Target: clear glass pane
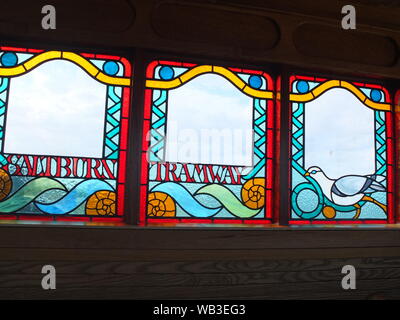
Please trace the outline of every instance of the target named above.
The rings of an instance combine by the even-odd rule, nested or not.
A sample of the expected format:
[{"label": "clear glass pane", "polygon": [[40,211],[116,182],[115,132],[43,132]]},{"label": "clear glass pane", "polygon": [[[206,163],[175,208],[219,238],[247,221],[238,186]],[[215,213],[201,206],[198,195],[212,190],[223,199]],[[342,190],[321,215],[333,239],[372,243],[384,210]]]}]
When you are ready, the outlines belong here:
[{"label": "clear glass pane", "polygon": [[93,157],[100,158],[103,152],[105,107],[106,86],[91,77],[79,67],[69,61],[55,60],[43,64],[23,76],[12,79],[11,89],[9,93],[7,119],[6,117],[4,153],[68,156]]},{"label": "clear glass pane", "polygon": [[305,109],[305,146],[304,150],[305,164],[305,169],[315,166],[320,167],[328,177],[337,179],[344,175],[353,174],[365,175],[375,173],[375,151],[374,128],[375,122],[373,110],[366,107],[360,100],[347,90],[340,88],[335,88],[330,90],[318,98],[307,103]]},{"label": "clear glass pane", "polygon": [[251,166],[253,146],[252,135],[252,98],[245,95],[224,78],[218,75],[210,74],[205,74],[194,79],[183,86],[169,92],[167,120],[166,161],[171,162],[218,164],[245,166]]}]

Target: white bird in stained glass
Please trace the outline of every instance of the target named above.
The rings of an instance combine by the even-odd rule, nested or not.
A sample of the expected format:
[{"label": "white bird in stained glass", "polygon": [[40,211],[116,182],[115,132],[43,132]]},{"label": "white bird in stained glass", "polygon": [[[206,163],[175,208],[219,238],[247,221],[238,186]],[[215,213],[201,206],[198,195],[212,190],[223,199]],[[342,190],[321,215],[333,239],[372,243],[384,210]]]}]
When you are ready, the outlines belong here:
[{"label": "white bird in stained glass", "polygon": [[325,196],[334,203],[341,206],[350,206],[352,205],[359,209],[358,201],[369,201],[374,203],[381,207],[386,213],[386,206],[367,195],[376,192],[384,192],[386,189],[382,183],[381,183],[384,177],[377,175],[367,175],[363,176],[359,175],[345,175],[335,180],[326,176],[322,169],[316,166],[311,166],[304,175],[313,178],[320,186]]}]

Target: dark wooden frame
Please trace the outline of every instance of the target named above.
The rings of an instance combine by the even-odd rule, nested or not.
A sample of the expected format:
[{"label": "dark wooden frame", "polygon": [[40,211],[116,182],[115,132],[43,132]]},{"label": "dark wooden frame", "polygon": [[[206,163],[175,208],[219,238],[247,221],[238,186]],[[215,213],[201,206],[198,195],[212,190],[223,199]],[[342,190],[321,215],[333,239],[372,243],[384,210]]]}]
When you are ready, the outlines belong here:
[{"label": "dark wooden frame", "polygon": [[[280,204],[275,203],[275,208],[279,208],[280,225],[261,225],[257,226],[235,225],[160,225],[136,226],[138,214],[140,160],[143,105],[143,101],[146,61],[150,61],[157,55],[167,59],[191,60],[160,52],[129,48],[105,49],[101,47],[88,49],[79,46],[82,51],[123,55],[133,60],[133,84],[130,122],[127,173],[131,178],[127,179],[125,224],[100,224],[65,222],[53,223],[44,222],[37,225],[24,221],[14,223],[0,221],[0,251],[2,258],[0,262],[0,299],[71,299],[117,298],[124,299],[157,299],[246,298],[269,299],[305,298],[309,299],[325,297],[341,299],[368,298],[400,298],[399,281],[395,272],[400,264],[398,257],[400,245],[400,225],[349,225],[338,228],[321,226],[286,226],[288,196],[282,193]],[[284,182],[288,174],[288,142],[289,135],[287,118],[289,114],[288,93],[288,75],[291,70],[309,74],[312,70],[300,70],[287,65],[274,65],[275,73],[269,72],[275,78],[280,73],[282,77],[281,99],[280,164],[281,190],[287,190]],[[359,274],[356,291],[343,291],[340,286],[342,266],[348,264],[355,265]],[[56,291],[44,290],[40,287],[41,269],[44,264],[54,264],[58,271]],[[190,56],[195,62],[204,61],[218,63],[218,59]],[[244,64],[234,59],[220,64]],[[218,286],[209,286],[210,281],[217,281]],[[265,65],[257,66],[253,63],[252,67],[265,69]],[[61,48],[57,45],[46,46],[39,47]],[[391,81],[392,89],[396,88],[396,83]]]},{"label": "dark wooden frame", "polygon": [[[396,299],[400,298],[398,271],[400,263],[398,256],[400,245],[399,226],[379,227],[330,229],[309,227],[250,228],[246,230],[229,227],[201,228],[188,226],[180,228],[121,226],[108,227],[96,226],[91,227],[66,225],[46,226],[42,225],[4,226],[0,228],[0,250],[2,258],[0,262],[0,299],[250,299],[318,299],[322,298],[347,299]],[[342,279],[341,268],[346,264],[355,265],[357,272],[357,290],[343,290],[340,284]],[[43,290],[40,284],[43,276],[40,269],[47,264],[54,265],[57,271],[57,290]]]},{"label": "dark wooden frame", "polygon": [[[0,221],[0,299],[208,299],[371,299],[400,298],[400,225],[330,226],[284,226],[272,225],[252,226],[232,225],[202,226],[194,225],[138,227],[134,225],[138,194],[134,181],[138,178],[140,164],[138,159],[128,163],[128,172],[133,178],[128,180],[126,209],[133,214],[126,215],[126,224],[102,224],[52,222],[34,223],[27,221]],[[332,28],[331,44],[343,50],[342,37],[335,32],[340,23],[340,7],[344,4],[333,1],[255,1],[242,0],[195,2],[198,7],[207,7],[211,15],[214,8],[225,9],[229,12],[258,15],[270,19],[279,29],[279,41],[272,49],[248,50],[243,44],[248,34],[240,35],[241,44],[221,45],[212,41],[208,42],[179,40],[157,33],[152,26],[152,14],[158,3],[165,0],[126,0],[133,10],[130,23],[126,22],[126,28],[108,32],[87,27],[102,24],[99,16],[76,19],[74,27],[63,29],[61,19],[57,30],[41,30],[40,25],[40,6],[32,1],[23,1],[10,10],[5,6],[4,18],[0,24],[2,45],[74,49],[126,56],[134,59],[133,76],[145,75],[140,63],[150,48],[199,57],[208,61],[228,57],[232,63],[276,64],[276,68],[284,79],[288,69],[303,67],[309,72],[334,72],[339,75],[350,70],[364,71],[369,78],[375,75],[399,79],[399,54],[391,65],[360,63],[354,58],[361,51],[337,58],[329,52],[330,46],[307,41],[310,33],[304,35],[304,45],[316,45],[319,51],[316,57],[300,51],[294,42],[293,33],[305,24],[314,24],[316,30],[324,25]],[[357,11],[357,31],[346,31],[362,38],[375,34],[381,38],[386,37],[399,46],[398,22],[392,19],[399,7],[390,0],[375,6],[368,0],[358,0],[355,4]],[[140,143],[135,146],[135,134],[141,135],[142,86],[135,80],[132,104],[138,106],[133,108],[130,124],[129,157],[134,159],[135,153],[140,151]],[[43,290],[40,285],[42,278],[41,269],[44,264],[53,264],[57,270],[57,290]],[[341,269],[345,264],[355,265],[357,272],[357,290],[343,290],[340,285],[342,278]],[[282,179],[287,172],[285,153],[280,156]],[[288,125],[283,116],[288,113],[283,93],[281,126]],[[281,223],[288,215],[283,206],[288,199],[281,196]],[[282,129],[280,138],[283,152],[287,147],[287,134]],[[221,25],[221,32],[230,32],[230,21]],[[258,38],[261,42],[269,30],[259,29]],[[393,90],[400,88],[400,80],[391,81]],[[81,0],[83,9],[87,12],[91,5]],[[72,9],[65,17],[74,22]],[[28,20],[14,19],[16,14]],[[122,1],[114,1],[123,9]],[[389,49],[383,57],[393,54]],[[178,5],[184,1],[169,1]],[[364,40],[363,48],[368,47]]]}]

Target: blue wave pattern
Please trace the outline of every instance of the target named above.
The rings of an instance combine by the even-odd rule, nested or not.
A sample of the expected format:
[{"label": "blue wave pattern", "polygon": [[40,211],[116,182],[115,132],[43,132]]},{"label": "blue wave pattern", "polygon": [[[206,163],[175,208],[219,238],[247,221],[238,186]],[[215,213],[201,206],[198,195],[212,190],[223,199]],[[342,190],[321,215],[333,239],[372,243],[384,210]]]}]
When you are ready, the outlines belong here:
[{"label": "blue wave pattern", "polygon": [[49,190],[66,190],[63,184],[54,179],[46,177],[41,177],[28,181],[24,186],[18,190],[12,195],[0,203],[0,212],[7,213],[11,213],[17,211],[21,209],[27,205],[32,202],[43,193]]},{"label": "blue wave pattern", "polygon": [[[151,192],[162,192],[167,194],[172,197],[181,208],[192,216],[199,218],[205,218],[213,216],[219,213],[224,208],[234,216],[240,218],[251,218],[261,212],[261,209],[253,209],[249,208],[242,203],[229,188],[223,185],[214,184],[206,185],[196,191],[194,197],[189,191],[179,184],[171,182],[158,184],[158,185],[151,189]],[[210,208],[199,202],[195,197],[197,195],[207,195],[212,197],[218,201],[221,205],[215,208]]]},{"label": "blue wave pattern", "polygon": [[86,180],[76,186],[67,193],[60,199],[55,202],[48,204],[46,204],[35,202],[35,204],[42,212],[56,215],[69,213],[81,205],[84,201],[94,193],[98,191],[113,191],[114,189],[107,182],[100,180]]},{"label": "blue wave pattern", "polygon": [[204,206],[199,202],[183,187],[179,184],[174,183],[170,182],[166,182],[158,185],[152,188],[151,192],[161,192],[165,193],[169,195],[178,203],[180,207],[188,213],[193,216],[199,217],[203,217],[203,218],[212,216],[218,213],[223,207],[213,208],[209,208]]},{"label": "blue wave pattern", "polygon": [[[98,191],[114,191],[113,187],[105,181],[99,180],[86,180],[78,184],[68,191],[66,187],[59,181],[53,178],[44,177],[40,177],[29,181],[5,200],[0,202],[0,212],[7,213],[15,213],[31,203],[34,203],[39,210],[44,213],[58,215],[70,213],[76,209],[93,194]],[[51,203],[44,203],[35,200],[46,192],[51,190],[58,190],[64,193],[62,197],[56,201]]]}]

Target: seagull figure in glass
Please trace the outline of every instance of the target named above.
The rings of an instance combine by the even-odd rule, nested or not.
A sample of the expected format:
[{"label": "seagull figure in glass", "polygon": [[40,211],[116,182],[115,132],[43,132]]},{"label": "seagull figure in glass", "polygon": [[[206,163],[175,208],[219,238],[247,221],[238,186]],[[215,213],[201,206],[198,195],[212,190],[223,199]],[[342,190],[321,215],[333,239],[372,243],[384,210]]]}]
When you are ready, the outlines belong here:
[{"label": "seagull figure in glass", "polygon": [[385,205],[370,197],[369,194],[376,192],[384,192],[386,189],[382,183],[383,177],[375,174],[371,175],[345,175],[335,180],[328,177],[320,167],[316,166],[313,166],[308,169],[304,175],[313,178],[320,186],[324,195],[333,203],[340,206],[353,206],[356,208],[357,212],[354,219],[358,218],[361,211],[361,207],[358,203],[361,201],[368,201],[380,206],[386,213],[386,205]]}]

